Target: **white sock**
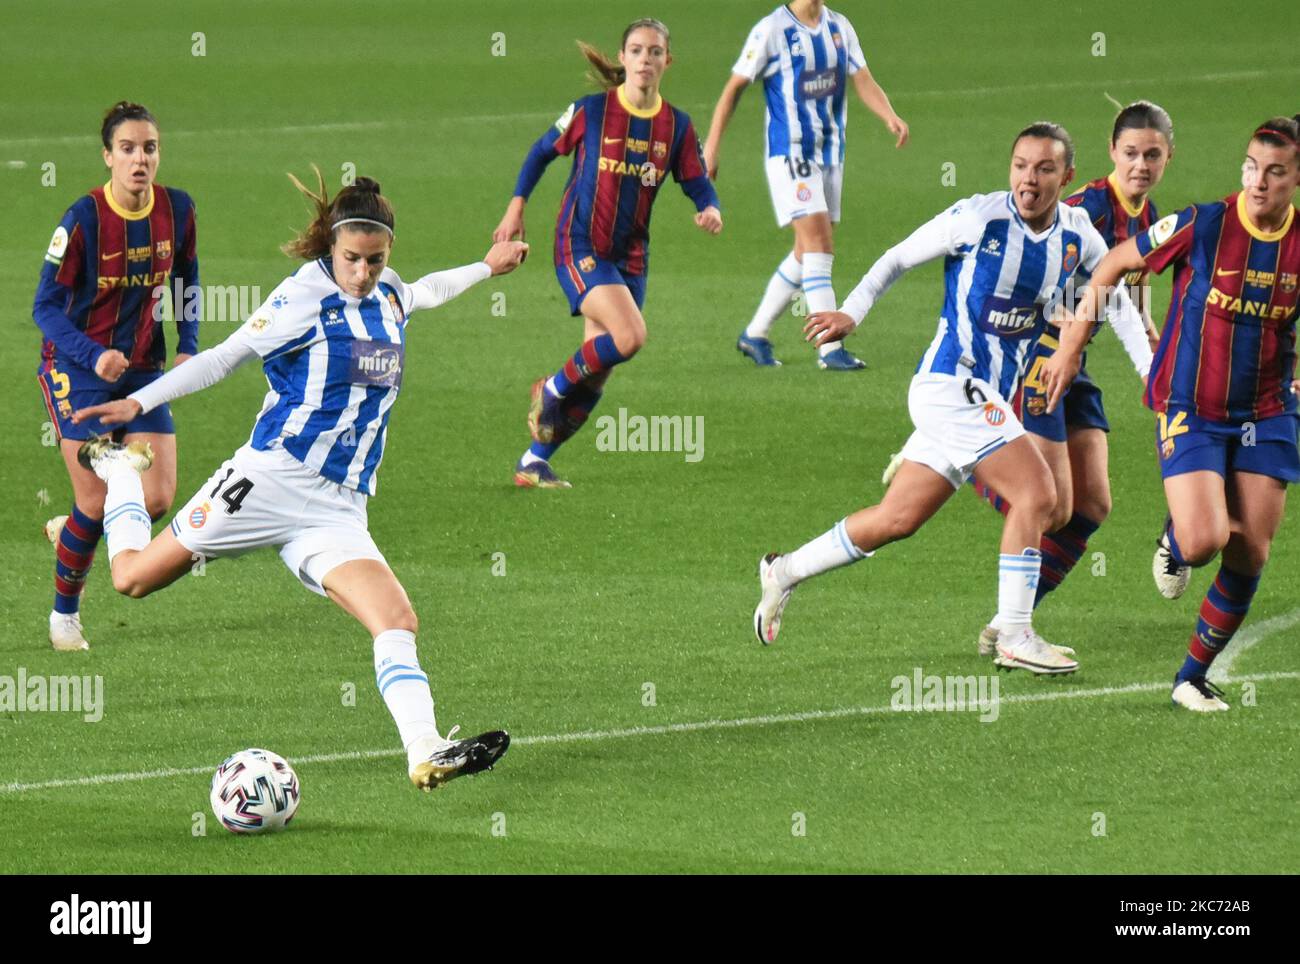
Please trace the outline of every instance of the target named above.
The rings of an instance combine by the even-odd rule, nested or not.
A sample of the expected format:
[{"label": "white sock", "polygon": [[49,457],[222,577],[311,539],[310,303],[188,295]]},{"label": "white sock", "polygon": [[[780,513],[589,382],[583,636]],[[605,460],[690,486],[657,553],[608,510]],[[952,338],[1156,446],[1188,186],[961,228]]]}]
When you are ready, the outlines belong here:
[{"label": "white sock", "polygon": [[139,473],[128,467],[124,466],[111,475],[106,484],[107,492],[105,499],[103,524],[110,566],[113,559],[117,554],[126,549],[141,550],[148,546],[151,539],[151,520],[146,510],[142,482]]},{"label": "white sock", "polygon": [[753,318],[745,330],[746,336],[753,338],[767,338],[774,323],[788,308],[792,298],[800,289],[803,276],[803,267],[792,251],[785,258],[770,279],[760,304]]},{"label": "white sock", "polygon": [[377,686],[384,701],[397,726],[402,743],[408,754],[408,764],[412,766],[424,759],[441,741],[436,726],[433,702],[427,676],[419,668],[414,634],[405,630],[385,630],[374,638],[374,660]]},{"label": "white sock", "polygon": [[783,589],[789,588],[810,577],[860,560],[874,554],[864,552],[856,546],[848,536],[845,520],[841,520],[832,528],[791,553],[781,556],[774,565],[773,573]]},{"label": "white sock", "polygon": [[[832,282],[832,271],[834,255],[825,253],[806,252],[803,257],[804,273],[802,283],[809,316],[821,312],[832,312],[838,309]],[[819,346],[819,354],[823,356],[843,346],[841,341],[832,341]]]},{"label": "white sock", "polygon": [[521,457],[521,464],[526,467],[534,463],[541,462],[545,462],[548,461],[532,452],[530,447]]},{"label": "white sock", "polygon": [[1008,634],[1030,627],[1041,566],[1041,552],[1035,548],[1025,548],[1021,554],[1001,554],[999,558],[998,612],[993,624],[1002,632]]}]

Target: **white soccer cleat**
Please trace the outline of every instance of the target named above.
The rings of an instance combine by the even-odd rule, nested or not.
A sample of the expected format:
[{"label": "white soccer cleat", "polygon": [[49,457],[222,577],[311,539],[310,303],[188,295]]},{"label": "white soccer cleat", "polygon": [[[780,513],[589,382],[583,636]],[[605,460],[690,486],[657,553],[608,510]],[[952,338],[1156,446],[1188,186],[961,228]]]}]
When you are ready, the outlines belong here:
[{"label": "white soccer cleat", "polygon": [[60,515],[50,519],[45,523],[43,531],[46,537],[52,545],[57,546],[63,529],[69,517],[68,515]]},{"label": "white soccer cleat", "polygon": [[1223,691],[1203,677],[1176,682],[1170,698],[1174,704],[1196,712],[1208,712],[1227,711],[1231,707],[1222,699]]},{"label": "white soccer cleat", "polygon": [[997,654],[994,659],[995,665],[1008,669],[1020,668],[1039,675],[1058,675],[1072,673],[1078,669],[1078,662],[1060,652],[1040,637],[1029,626],[1010,634],[1000,632],[997,644]]},{"label": "white soccer cleat", "polygon": [[1167,534],[1163,534],[1158,541],[1152,565],[1153,577],[1160,594],[1169,600],[1177,599],[1183,595],[1189,585],[1191,570],[1190,566],[1181,566],[1174,560],[1169,546]]},{"label": "white soccer cleat", "polygon": [[109,437],[95,435],[79,447],[77,458],[82,466],[95,472],[98,477],[105,481],[115,472],[128,468],[142,475],[152,464],[155,455],[147,442],[136,441],[126,445],[115,442]]},{"label": "white soccer cleat", "polygon": [[882,475],[881,480],[882,484],[887,488],[891,483],[902,464],[904,460],[901,452],[891,454],[890,460]]},{"label": "white soccer cleat", "polygon": [[754,629],[758,640],[765,645],[769,645],[775,641],[779,633],[783,611],[794,588],[783,589],[772,572],[775,561],[781,557],[776,553],[769,553],[760,560],[759,571],[761,598],[753,616]]},{"label": "white soccer cleat", "polygon": [[49,640],[54,650],[62,652],[84,651],[89,649],[89,643],[83,636],[79,613],[64,614],[51,611],[50,622]]},{"label": "white soccer cleat", "polygon": [[[980,656],[985,657],[995,656],[997,652],[997,642],[999,631],[995,625],[989,624],[981,631],[978,641],[978,651]],[[1075,656],[1076,651],[1068,646],[1046,643],[1051,648],[1064,656],[1071,657]]]}]

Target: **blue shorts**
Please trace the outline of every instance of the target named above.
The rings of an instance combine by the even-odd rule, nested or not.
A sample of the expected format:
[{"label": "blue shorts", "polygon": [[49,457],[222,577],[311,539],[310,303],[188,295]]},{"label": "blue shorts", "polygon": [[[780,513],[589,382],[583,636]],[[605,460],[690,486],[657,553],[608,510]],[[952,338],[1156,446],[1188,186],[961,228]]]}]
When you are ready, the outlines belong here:
[{"label": "blue shorts", "polygon": [[47,410],[60,439],[83,441],[90,438],[91,434],[121,434],[142,433],[175,434],[174,425],[169,405],[165,404],[120,426],[104,426],[96,418],[77,425],[72,423],[71,416],[78,409],[123,398],[162,376],[163,370],[128,370],[116,382],[110,383],[79,367],[56,361],[48,370],[40,372],[38,376]]},{"label": "blue shorts", "polygon": [[570,305],[572,316],[581,315],[581,304],[589,290],[597,285],[616,284],[625,286],[629,290],[639,310],[644,305],[646,276],[642,274],[631,274],[622,270],[614,263],[589,254],[571,261],[556,263],[556,275]]},{"label": "blue shorts", "polygon": [[1300,416],[1285,414],[1253,422],[1225,423],[1202,419],[1184,410],[1171,407],[1166,413],[1157,413],[1156,446],[1163,478],[1201,470],[1213,471],[1226,479],[1230,471],[1249,472],[1267,476],[1292,484],[1300,482],[1300,451],[1297,447]]},{"label": "blue shorts", "polygon": [[1041,437],[1057,442],[1067,442],[1068,428],[1093,428],[1109,432],[1109,424],[1104,411],[1101,390],[1091,379],[1086,370],[1086,352],[1080,371],[1054,412],[1047,414],[1047,395],[1039,375],[1046,360],[1055,354],[1058,342],[1046,333],[1030,348],[1027,374],[1023,382],[1019,408],[1020,417],[1026,430]]}]

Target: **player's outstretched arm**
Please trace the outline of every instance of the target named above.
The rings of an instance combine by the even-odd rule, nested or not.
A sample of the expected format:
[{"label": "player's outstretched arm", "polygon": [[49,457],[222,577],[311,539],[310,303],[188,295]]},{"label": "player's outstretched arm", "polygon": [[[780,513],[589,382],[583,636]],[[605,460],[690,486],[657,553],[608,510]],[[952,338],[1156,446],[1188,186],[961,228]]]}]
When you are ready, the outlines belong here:
[{"label": "player's outstretched arm", "polygon": [[819,346],[825,342],[839,340],[856,330],[880,296],[907,271],[937,258],[953,252],[952,231],[948,221],[955,215],[951,211],[942,213],[917,229],[906,239],[888,250],[877,260],[843,303],[840,311],[819,313],[810,316],[804,327],[805,338]]},{"label": "player's outstretched arm", "polygon": [[[1136,239],[1130,239],[1108,252],[1097,266],[1081,296],[1073,314],[1065,313],[1061,320],[1061,335],[1058,349],[1044,364],[1041,377],[1048,396],[1048,413],[1053,412],[1057,403],[1077,375],[1081,362],[1081,356],[1100,311],[1114,298],[1127,303],[1129,311],[1136,315],[1136,311],[1127,297],[1117,286],[1126,273],[1145,267],[1145,261],[1138,249]],[[1127,339],[1123,338],[1126,349],[1130,347]]]},{"label": "player's outstretched arm", "polygon": [[410,311],[432,308],[446,303],[486,278],[511,272],[526,258],[529,248],[526,243],[513,240],[496,241],[481,261],[460,267],[432,273],[424,276],[410,285],[411,299]]},{"label": "player's outstretched arm", "polygon": [[184,364],[173,368],[143,388],[125,398],[80,409],[73,413],[72,420],[76,425],[88,419],[98,418],[103,425],[122,424],[165,403],[211,386],[225,377],[242,363],[258,355],[257,351],[248,343],[245,328],[241,328],[220,344],[194,355]]},{"label": "player's outstretched arm", "polygon": [[902,148],[907,144],[910,137],[909,126],[895,112],[887,95],[876,81],[868,68],[864,64],[852,76],[855,87],[861,100],[886,126],[896,138],[896,148]]},{"label": "player's outstretched arm", "polygon": [[714,110],[703,150],[706,171],[711,180],[716,180],[718,175],[718,160],[722,138],[742,95],[751,82],[749,78],[738,74],[732,74],[724,87]]}]

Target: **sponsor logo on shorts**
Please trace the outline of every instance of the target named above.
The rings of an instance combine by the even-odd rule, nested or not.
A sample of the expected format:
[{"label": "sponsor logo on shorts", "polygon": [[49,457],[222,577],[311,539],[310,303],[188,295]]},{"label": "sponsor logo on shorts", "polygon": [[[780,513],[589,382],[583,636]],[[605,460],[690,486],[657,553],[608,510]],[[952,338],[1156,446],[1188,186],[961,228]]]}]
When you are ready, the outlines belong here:
[{"label": "sponsor logo on shorts", "polygon": [[211,510],[211,504],[205,501],[202,505],[195,507],[190,514],[188,518],[188,523],[192,529],[200,529],[205,525]]},{"label": "sponsor logo on shorts", "polygon": [[1079,262],[1079,249],[1077,244],[1072,242],[1066,245],[1063,255],[1063,270],[1067,273],[1073,273],[1078,266]]},{"label": "sponsor logo on shorts", "polygon": [[590,273],[595,269],[596,265],[595,261],[593,257],[588,256],[581,259],[578,263],[578,267],[585,273]]},{"label": "sponsor logo on shorts", "polygon": [[988,402],[984,406],[984,417],[989,425],[995,427],[999,427],[1005,423],[1007,417],[1005,411],[999,407],[996,403]]},{"label": "sponsor logo on shorts", "polygon": [[812,198],[812,193],[806,183],[798,183],[796,190],[796,196],[799,201],[804,203],[809,202]]},{"label": "sponsor logo on shorts", "polygon": [[819,99],[833,96],[839,89],[839,81],[838,68],[832,67],[819,71],[803,72],[800,81],[800,91],[803,99]]},{"label": "sponsor logo on shorts", "polygon": [[401,344],[389,342],[357,340],[352,342],[350,381],[354,384],[394,387],[400,386],[402,370],[403,351]]}]

